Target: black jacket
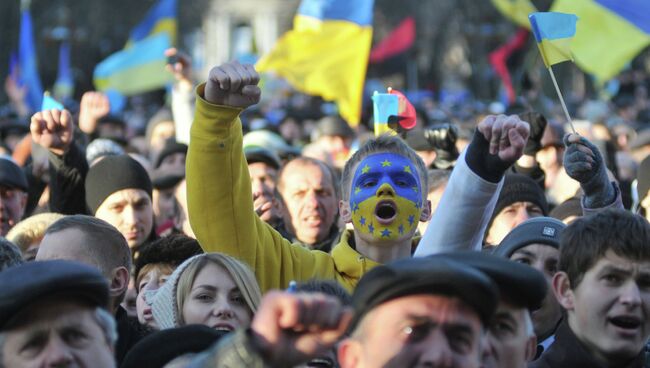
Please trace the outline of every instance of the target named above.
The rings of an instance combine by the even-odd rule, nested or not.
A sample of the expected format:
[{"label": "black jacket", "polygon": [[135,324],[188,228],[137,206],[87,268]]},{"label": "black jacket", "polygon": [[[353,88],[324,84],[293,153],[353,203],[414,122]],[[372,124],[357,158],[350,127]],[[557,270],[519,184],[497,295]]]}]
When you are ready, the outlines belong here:
[{"label": "black jacket", "polygon": [[[529,364],[528,368],[576,368],[580,367],[599,368],[608,368],[594,359],[587,351],[569,327],[568,323],[565,319],[560,325],[555,334],[555,342],[543,353],[539,359]],[[627,364],[619,367],[621,368],[640,368],[644,366],[645,350],[642,350],[634,359]]]},{"label": "black jacket", "polygon": [[140,324],[136,318],[128,316],[126,311],[120,306],[115,313],[115,317],[118,336],[115,348],[115,355],[117,366],[120,366],[128,351],[143,338],[153,331],[149,328]]},{"label": "black jacket", "polygon": [[92,215],[88,209],[85,200],[85,178],[88,172],[89,167],[85,157],[84,151],[74,142],[62,157],[49,152],[50,174],[50,196],[49,203],[50,211],[61,213],[66,215],[83,214]]}]

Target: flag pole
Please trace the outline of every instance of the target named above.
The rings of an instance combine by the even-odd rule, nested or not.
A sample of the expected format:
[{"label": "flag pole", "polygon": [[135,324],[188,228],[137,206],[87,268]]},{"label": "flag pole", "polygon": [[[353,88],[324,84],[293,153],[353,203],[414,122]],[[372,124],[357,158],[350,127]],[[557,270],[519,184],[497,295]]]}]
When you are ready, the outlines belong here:
[{"label": "flag pole", "polygon": [[550,75],[556,91],[559,98],[566,118],[574,134],[577,134],[575,128],[572,123],[572,120],[569,114],[564,100],[558,85],[551,66],[549,64],[548,69]]}]

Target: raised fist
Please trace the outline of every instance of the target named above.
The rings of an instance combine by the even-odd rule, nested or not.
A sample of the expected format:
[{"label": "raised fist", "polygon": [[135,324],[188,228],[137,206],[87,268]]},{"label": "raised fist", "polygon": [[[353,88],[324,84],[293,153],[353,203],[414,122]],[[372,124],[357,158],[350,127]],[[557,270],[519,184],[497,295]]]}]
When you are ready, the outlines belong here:
[{"label": "raised fist", "polygon": [[512,115],[508,116],[504,115],[489,115],[479,123],[478,128],[479,131],[489,143],[489,154],[494,155],[498,155],[499,159],[506,163],[512,164],[518,160],[522,155],[525,146],[530,133],[530,129],[529,124],[523,121],[516,115]]},{"label": "raised fist", "polygon": [[83,94],[80,104],[79,119],[79,126],[80,130],[87,134],[91,134],[95,131],[99,119],[106,115],[110,112],[110,103],[108,97],[100,92],[90,91]]},{"label": "raised fist", "polygon": [[33,141],[46,148],[57,155],[62,155],[66,152],[73,141],[73,123],[70,113],[66,110],[58,110],[54,109],[40,112],[34,114],[31,119],[30,128],[31,136]]},{"label": "raised fist", "polygon": [[181,87],[191,89],[193,84],[192,81],[192,65],[190,57],[184,53],[181,52],[175,48],[168,48],[164,53],[167,58],[166,70],[174,75],[174,77]]},{"label": "raised fist", "polygon": [[259,81],[259,75],[252,65],[243,65],[235,61],[233,61],[214,68],[210,71],[208,80],[205,87],[205,98],[209,103],[244,109],[259,102],[261,91],[257,85]]}]

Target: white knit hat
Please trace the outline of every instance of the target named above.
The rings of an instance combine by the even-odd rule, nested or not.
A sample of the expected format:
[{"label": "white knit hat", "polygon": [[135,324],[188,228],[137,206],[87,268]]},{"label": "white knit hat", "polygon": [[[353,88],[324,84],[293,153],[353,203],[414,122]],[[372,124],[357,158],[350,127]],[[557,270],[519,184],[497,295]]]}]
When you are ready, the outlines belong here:
[{"label": "white knit hat", "polygon": [[161,330],[179,327],[179,320],[176,297],[177,291],[177,286],[181,275],[190,264],[197,259],[207,255],[205,254],[199,254],[187,259],[177,267],[167,280],[163,286],[158,289],[154,297],[152,308],[152,314],[157,324]]}]

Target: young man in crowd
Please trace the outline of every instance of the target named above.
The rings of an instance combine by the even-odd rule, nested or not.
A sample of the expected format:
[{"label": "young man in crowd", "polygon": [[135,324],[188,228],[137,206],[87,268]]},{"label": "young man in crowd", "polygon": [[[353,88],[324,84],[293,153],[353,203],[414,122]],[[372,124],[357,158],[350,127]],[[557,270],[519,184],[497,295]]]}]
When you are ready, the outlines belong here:
[{"label": "young man in crowd", "polygon": [[[188,199],[190,222],[197,238],[206,251],[219,251],[235,256],[249,264],[256,273],[261,289],[285,288],[291,280],[306,280],[312,278],[336,279],[349,290],[353,289],[360,277],[378,264],[401,258],[410,257],[414,244],[412,240],[418,222],[429,219],[429,206],[426,198],[427,178],[423,161],[400,138],[380,137],[361,147],[348,162],[343,172],[339,210],[342,220],[353,225],[353,230],[343,232],[340,241],[333,249],[331,255],[294,246],[256,216],[253,207],[248,171],[243,158],[241,124],[238,116],[243,109],[260,101],[259,74],[250,66],[232,62],[212,69],[208,82],[198,87],[197,106],[188,155]],[[528,134],[528,125],[515,117],[490,116],[480,124],[469,154],[464,156],[458,185],[463,186],[461,190],[462,208],[466,226],[457,226],[461,216],[435,216],[432,232],[437,232],[425,246],[430,252],[458,248],[480,248],[480,236],[463,230],[474,225],[480,230],[485,227],[485,212],[491,212],[492,207],[486,206],[494,195],[507,168],[520,156]]]},{"label": "young man in crowd", "polygon": [[609,209],[600,213],[577,220],[565,229],[560,240],[559,270],[553,278],[553,290],[559,302],[566,312],[566,318],[557,329],[554,342],[531,367],[643,367],[645,359],[645,345],[650,335],[650,256],[650,223],[640,216],[616,209]]},{"label": "young man in crowd", "polygon": [[30,262],[0,272],[0,282],[3,286],[0,291],[0,366],[7,368],[40,367],[85,367],[108,368],[116,367],[113,351],[117,336],[114,319],[106,309],[110,309],[108,286],[105,279],[95,268],[74,262],[54,260],[41,262]]},{"label": "young man in crowd", "polygon": [[127,240],[130,248],[134,251],[146,241],[154,237],[154,216],[152,204],[152,184],[148,174],[139,163],[127,155],[109,156],[103,158],[88,169],[88,165],[80,150],[73,141],[73,125],[71,116],[67,110],[48,110],[33,114],[30,128],[33,141],[50,150],[51,184],[51,197],[50,204],[52,211],[68,214],[91,214],[107,222],[117,228]]},{"label": "young man in crowd", "polygon": [[537,357],[554,342],[554,333],[562,318],[562,310],[552,291],[552,279],[556,272],[559,258],[559,240],[562,232],[567,226],[560,221],[549,217],[537,217],[524,222],[511,231],[494,250],[492,254],[525,264],[537,270],[544,275],[547,285],[547,292],[540,308],[531,313],[535,333],[538,342]]},{"label": "young man in crowd", "polygon": [[130,348],[148,333],[147,329],[139,325],[136,318],[128,317],[126,310],[120,304],[123,300],[127,290],[130,278],[130,272],[132,265],[131,252],[126,241],[119,231],[106,222],[94,217],[82,215],[71,215],[57,221],[48,228],[42,241],[36,256],[36,261],[63,259],[77,261],[98,268],[109,285],[110,297],[109,311],[115,316],[119,337],[115,347],[115,355],[119,364]]}]

